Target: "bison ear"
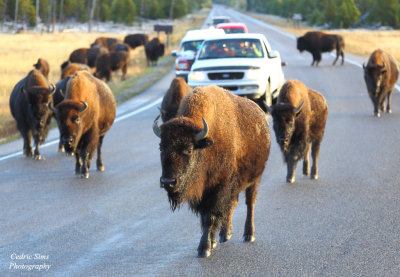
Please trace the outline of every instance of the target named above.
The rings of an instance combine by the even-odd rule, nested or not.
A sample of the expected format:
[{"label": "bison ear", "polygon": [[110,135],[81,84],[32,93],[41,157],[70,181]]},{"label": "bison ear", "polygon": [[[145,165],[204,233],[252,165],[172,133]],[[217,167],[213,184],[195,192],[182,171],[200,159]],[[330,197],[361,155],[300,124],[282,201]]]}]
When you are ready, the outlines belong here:
[{"label": "bison ear", "polygon": [[204,138],[196,142],[195,143],[195,149],[203,149],[213,145],[214,143],[212,139],[208,138]]},{"label": "bison ear", "polygon": [[294,108],[294,110],[296,117],[301,113],[304,102],[304,101],[296,108]]}]

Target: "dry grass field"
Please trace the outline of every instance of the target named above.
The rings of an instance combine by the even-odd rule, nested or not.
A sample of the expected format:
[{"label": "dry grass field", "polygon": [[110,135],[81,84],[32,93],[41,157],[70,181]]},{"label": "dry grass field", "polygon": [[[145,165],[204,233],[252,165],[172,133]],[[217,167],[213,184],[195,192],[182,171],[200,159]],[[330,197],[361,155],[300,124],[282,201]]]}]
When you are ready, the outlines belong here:
[{"label": "dry grass field", "polygon": [[[110,33],[82,33],[65,32],[50,34],[46,33],[0,34],[1,47],[0,52],[0,138],[8,137],[17,133],[16,124],[10,113],[9,106],[9,99],[11,91],[17,82],[26,76],[36,62],[39,57],[46,59],[49,63],[50,68],[49,81],[55,84],[60,80],[60,65],[69,58],[70,53],[77,48],[88,47],[98,36],[107,36],[123,39],[126,34]],[[131,86],[135,86],[136,80],[139,80],[138,76],[143,77],[150,74],[160,69],[147,68],[145,55],[143,47],[139,47],[131,51],[130,55],[131,59],[127,75],[127,80],[120,82],[121,76],[119,72],[112,75],[112,80],[108,84],[114,92],[123,90],[127,83]],[[203,12],[188,16],[183,19],[175,20],[174,31],[170,38],[170,47],[166,50],[165,57],[170,62],[160,62],[158,67],[169,67],[174,59],[169,58],[171,49],[177,49],[181,39],[187,30],[199,28],[208,13]],[[166,38],[165,33],[160,33],[160,38],[165,44]],[[155,37],[158,33],[150,33],[149,38]]]},{"label": "dry grass field", "polygon": [[[400,60],[400,30],[389,30],[385,31],[377,30],[366,30],[358,29],[348,30],[345,29],[341,30],[323,30],[324,32],[341,34],[344,38],[345,42],[345,51],[348,52],[361,55],[370,55],[375,49],[380,48],[393,55],[398,60]],[[292,24],[285,19],[280,17],[270,15],[266,15],[250,13],[250,15],[268,23],[273,24],[287,31],[299,36],[303,35],[305,32],[313,30],[305,26],[301,26],[298,28],[294,28]]]}]

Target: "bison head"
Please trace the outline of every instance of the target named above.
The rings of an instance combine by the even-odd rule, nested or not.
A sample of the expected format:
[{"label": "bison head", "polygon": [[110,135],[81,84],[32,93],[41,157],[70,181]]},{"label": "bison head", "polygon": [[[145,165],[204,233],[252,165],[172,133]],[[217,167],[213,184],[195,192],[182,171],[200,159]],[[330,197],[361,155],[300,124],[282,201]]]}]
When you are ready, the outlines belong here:
[{"label": "bison head", "polygon": [[55,91],[55,86],[51,84],[50,88],[38,87],[31,87],[27,89],[22,88],[23,93],[27,99],[28,105],[28,112],[32,119],[31,124],[32,122],[32,128],[40,132],[45,126],[49,116],[50,116],[49,112],[47,108],[48,104],[52,102],[52,96]]},{"label": "bison head", "polygon": [[273,127],[276,137],[277,142],[285,153],[287,151],[295,129],[295,124],[296,118],[301,112],[304,102],[303,102],[297,107],[293,107],[292,105],[283,103],[277,104],[271,108],[269,108],[269,112],[270,112],[273,118]]},{"label": "bison head", "polygon": [[301,52],[302,52],[307,49],[306,48],[304,37],[298,37],[297,40],[297,49]]},{"label": "bison head", "polygon": [[384,65],[369,65],[369,63],[366,67],[363,63],[364,77],[368,91],[372,93],[373,93],[376,97],[380,90],[380,88],[382,83],[385,78],[387,71],[385,63],[382,64]]},{"label": "bison head", "polygon": [[200,163],[206,163],[204,156],[200,154],[203,149],[213,145],[213,141],[206,137],[208,133],[208,125],[203,117],[203,125],[201,128],[191,119],[183,117],[174,118],[158,127],[158,116],[153,125],[153,130],[155,134],[161,138],[160,149],[161,153],[162,175],[160,179],[160,186],[168,192],[168,196],[172,210],[174,210],[185,200],[186,194],[193,181],[201,177],[199,167]]},{"label": "bison head", "polygon": [[54,111],[57,120],[58,126],[60,130],[60,138],[61,142],[64,146],[65,150],[67,154],[73,154],[76,150],[78,144],[82,135],[83,129],[83,121],[82,117],[88,106],[86,102],[82,101],[78,102],[69,100],[65,100],[60,103],[56,108],[48,107]]}]

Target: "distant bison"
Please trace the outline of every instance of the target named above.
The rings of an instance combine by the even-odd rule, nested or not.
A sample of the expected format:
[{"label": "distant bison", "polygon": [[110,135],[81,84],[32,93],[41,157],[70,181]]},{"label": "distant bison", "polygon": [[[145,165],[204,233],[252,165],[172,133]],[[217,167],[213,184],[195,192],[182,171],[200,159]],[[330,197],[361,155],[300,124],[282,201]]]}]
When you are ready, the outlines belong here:
[{"label": "distant bison", "polygon": [[36,69],[40,71],[46,78],[48,78],[49,72],[50,70],[48,62],[44,59],[43,58],[39,58],[36,64],[33,65]]},{"label": "distant bison", "polygon": [[149,41],[149,39],[148,35],[139,33],[137,34],[130,34],[125,37],[123,42],[129,45],[130,45],[131,48],[134,49],[139,46],[144,45]]},{"label": "distant bison", "polygon": [[78,63],[69,63],[68,66],[67,66],[62,70],[61,79],[63,79],[70,75],[74,74],[77,71],[84,70],[89,72],[91,71],[90,67],[84,64]]},{"label": "distant bison", "polygon": [[304,36],[297,38],[297,48],[301,53],[305,50],[309,52],[313,55],[313,61],[311,65],[312,67],[315,63],[317,67],[321,59],[321,52],[330,52],[336,48],[336,58],[332,64],[335,65],[340,55],[342,58],[341,64],[343,65],[344,61],[344,48],[345,44],[342,36],[333,34],[326,34],[322,32],[318,31],[313,31],[311,32],[307,32]]},{"label": "distant bison", "polygon": [[89,50],[89,48],[81,48],[77,49],[72,52],[71,53],[69,59],[70,62],[75,63],[88,64],[88,61],[87,54]]},{"label": "distant bison", "polygon": [[153,132],[162,139],[160,144],[162,173],[160,180],[160,186],[167,191],[171,209],[174,210],[186,201],[194,212],[200,215],[201,220],[202,236],[197,250],[199,257],[208,257],[217,244],[216,233],[220,229],[219,237],[221,243],[231,239],[231,225],[233,213],[238,201],[239,192],[246,190],[247,214],[243,238],[247,242],[254,242],[254,222],[253,217],[258,185],[267,162],[270,150],[270,135],[268,123],[265,113],[253,101],[234,95],[228,91],[216,86],[206,87],[197,87],[183,98],[178,110],[177,117],[169,120],[159,127],[156,119],[153,125]]},{"label": "distant bison", "polygon": [[164,44],[160,42],[159,38],[155,37],[157,38],[154,38],[150,41],[146,43],[145,48],[145,52],[148,66],[152,66],[157,65],[157,63],[158,59],[164,55],[164,52],[165,48]]},{"label": "distant bison", "polygon": [[109,50],[111,51],[111,46],[115,43],[119,43],[123,42],[119,39],[107,37],[98,37],[91,45],[92,48],[95,45],[99,45],[105,47]]},{"label": "distant bison", "polygon": [[127,68],[129,63],[129,52],[125,51],[119,51],[117,52],[113,52],[106,54],[101,55],[97,58],[96,63],[96,71],[94,75],[95,76],[100,79],[105,78],[107,82],[110,81],[112,71],[121,70],[122,74],[121,80],[124,80],[127,72]]},{"label": "distant bison", "polygon": [[320,146],[324,133],[328,112],[328,106],[326,101],[322,94],[308,88],[301,82],[294,80],[289,80],[282,87],[276,104],[271,108],[267,107],[273,118],[273,128],[275,132],[276,139],[283,153],[285,161],[287,165],[287,182],[291,183],[295,183],[295,170],[299,160],[304,159],[303,166],[303,173],[306,177],[309,173],[309,153],[311,148],[312,152],[313,164],[311,170],[311,178],[318,179],[318,161]]},{"label": "distant bison", "polygon": [[165,122],[172,118],[176,116],[179,106],[179,105],[186,94],[193,90],[189,85],[188,85],[184,79],[180,77],[175,77],[172,81],[170,86],[163,98],[161,106],[161,117],[164,123]]},{"label": "distant bison", "polygon": [[96,45],[95,45],[88,50],[87,55],[87,65],[92,68],[95,67],[95,63],[98,56],[109,53],[109,52],[108,48],[102,46]]},{"label": "distant bison", "polygon": [[366,67],[363,63],[364,77],[369,95],[371,99],[374,106],[374,110],[375,116],[380,117],[380,110],[383,111],[385,110],[385,99],[387,99],[387,104],[386,109],[387,113],[391,113],[391,98],[394,87],[398,79],[399,74],[399,70],[397,62],[395,58],[389,54],[380,49],[377,49],[372,53]]},{"label": "distant bison", "polygon": [[109,52],[107,48],[97,45],[94,46],[90,48],[80,48],[73,51],[70,55],[68,61],[64,62],[61,66],[61,71],[62,71],[71,63],[76,63],[85,64],[92,68],[95,66],[95,62],[98,56]]},{"label": "distant bison", "polygon": [[115,43],[111,46],[110,51],[113,52],[121,51],[125,51],[129,52],[131,49],[129,45],[125,43]]},{"label": "distant bison", "polygon": [[[28,157],[32,157],[32,154],[35,160],[43,159],[40,153],[40,146],[44,141],[47,136],[50,126],[52,113],[47,108],[48,104],[53,102],[52,95],[56,89],[53,85],[49,85],[46,78],[40,71],[33,69],[29,74],[15,85],[11,94],[9,103],[12,116],[14,117],[17,122],[17,126],[24,140],[23,153]],[[35,150],[33,154],[31,139],[32,135],[35,143]]]},{"label": "distant bison", "polygon": [[116,113],[116,101],[109,87],[102,81],[94,77],[89,73],[85,71],[77,71],[68,82],[64,100],[54,108],[50,107],[56,115],[57,121],[61,135],[60,139],[64,146],[66,152],[70,154],[74,154],[76,159],[75,174],[83,178],[89,178],[89,171],[90,163],[97,148],[97,160],[96,164],[99,171],[104,171],[101,150],[103,139],[106,133],[111,127],[114,121]]}]

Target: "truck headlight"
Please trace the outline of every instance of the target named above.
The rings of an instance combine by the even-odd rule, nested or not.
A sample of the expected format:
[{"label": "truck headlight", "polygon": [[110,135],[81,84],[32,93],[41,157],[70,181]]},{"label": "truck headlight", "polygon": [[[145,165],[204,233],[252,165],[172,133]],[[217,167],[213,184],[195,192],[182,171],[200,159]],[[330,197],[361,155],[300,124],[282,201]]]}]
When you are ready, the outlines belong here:
[{"label": "truck headlight", "polygon": [[251,80],[259,80],[261,77],[261,70],[255,69],[257,70],[251,69],[253,70],[249,70],[247,74],[247,78]]},{"label": "truck headlight", "polygon": [[189,78],[192,81],[201,81],[205,80],[205,74],[203,72],[199,71],[195,71],[190,73]]}]

